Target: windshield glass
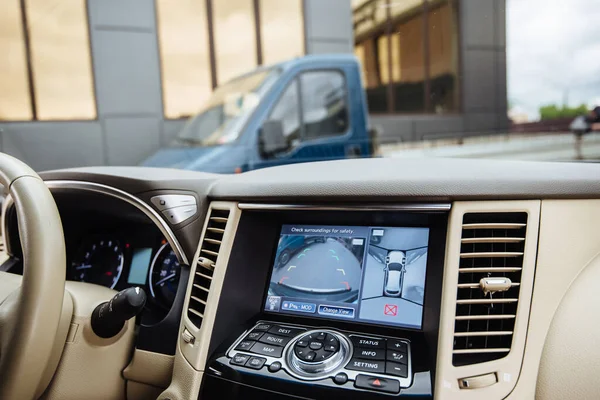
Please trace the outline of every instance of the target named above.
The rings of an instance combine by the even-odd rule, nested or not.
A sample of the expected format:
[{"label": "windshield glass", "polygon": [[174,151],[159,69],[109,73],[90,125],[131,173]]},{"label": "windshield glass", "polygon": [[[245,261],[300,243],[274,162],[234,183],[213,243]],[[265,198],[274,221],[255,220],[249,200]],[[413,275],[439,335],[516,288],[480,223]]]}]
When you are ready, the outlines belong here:
[{"label": "windshield glass", "polygon": [[262,96],[270,87],[280,73],[278,69],[265,69],[233,80],[216,89],[201,111],[190,119],[177,137],[177,141],[196,145],[207,146],[229,143],[237,139],[246,120],[260,102]]}]

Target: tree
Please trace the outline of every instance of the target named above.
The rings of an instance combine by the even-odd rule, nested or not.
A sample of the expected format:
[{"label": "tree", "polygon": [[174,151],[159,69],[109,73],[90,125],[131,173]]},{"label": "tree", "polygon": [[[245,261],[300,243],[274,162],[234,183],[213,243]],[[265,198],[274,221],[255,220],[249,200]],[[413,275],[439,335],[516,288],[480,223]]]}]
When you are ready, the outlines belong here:
[{"label": "tree", "polygon": [[578,107],[558,106],[554,104],[543,106],[539,108],[540,120],[548,120],[562,118],[574,118],[577,116],[587,114],[588,112],[586,105],[582,104]]}]

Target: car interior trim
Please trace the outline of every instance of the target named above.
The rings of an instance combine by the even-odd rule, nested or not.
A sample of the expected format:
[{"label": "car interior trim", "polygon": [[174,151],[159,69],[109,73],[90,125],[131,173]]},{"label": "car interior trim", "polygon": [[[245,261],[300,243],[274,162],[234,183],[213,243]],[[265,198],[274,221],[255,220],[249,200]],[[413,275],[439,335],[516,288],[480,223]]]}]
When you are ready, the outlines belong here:
[{"label": "car interior trim", "polygon": [[[173,249],[179,262],[188,266],[188,259],[179,242],[168,224],[159,214],[146,203],[137,197],[130,194],[124,191],[107,185],[92,182],[69,180],[49,180],[45,182],[51,192],[78,190],[98,193],[110,196],[126,202],[132,205],[145,214],[159,229]],[[6,248],[8,253],[11,254],[10,243],[8,237],[9,231],[7,225],[9,219],[5,218],[2,229]],[[13,203],[11,197],[8,196],[5,203],[6,211]]]},{"label": "car interior trim", "polygon": [[307,204],[275,204],[253,203],[238,203],[238,208],[242,210],[295,210],[318,211],[419,211],[448,211],[452,208],[450,203],[420,203],[392,204],[388,205],[382,204],[345,205]]}]

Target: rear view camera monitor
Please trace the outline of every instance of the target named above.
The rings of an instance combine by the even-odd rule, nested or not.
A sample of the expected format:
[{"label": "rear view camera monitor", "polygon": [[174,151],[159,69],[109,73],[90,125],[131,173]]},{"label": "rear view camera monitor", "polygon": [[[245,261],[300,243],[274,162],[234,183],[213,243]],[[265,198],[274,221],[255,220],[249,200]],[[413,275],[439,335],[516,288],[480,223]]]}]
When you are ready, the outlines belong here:
[{"label": "rear view camera monitor", "polygon": [[422,322],[429,233],[429,228],[408,227],[283,225],[278,244],[265,303],[265,312],[280,313],[418,329],[422,328]]}]

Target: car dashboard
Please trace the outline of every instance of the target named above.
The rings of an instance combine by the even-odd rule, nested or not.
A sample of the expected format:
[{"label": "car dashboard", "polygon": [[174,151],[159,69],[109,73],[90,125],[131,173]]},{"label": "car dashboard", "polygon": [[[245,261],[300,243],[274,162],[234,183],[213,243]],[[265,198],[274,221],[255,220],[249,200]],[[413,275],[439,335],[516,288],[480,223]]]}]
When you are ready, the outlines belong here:
[{"label": "car dashboard", "polygon": [[[67,279],[106,286],[117,291],[134,285],[149,292],[149,300],[134,330],[125,333],[135,350],[123,359],[123,374],[113,380],[125,390],[104,392],[104,397],[177,399],[248,398],[424,398],[447,399],[564,398],[576,393],[580,399],[600,392],[592,382],[565,385],[564,377],[598,370],[589,354],[597,354],[589,336],[600,331],[592,310],[596,304],[591,277],[600,274],[600,239],[595,233],[600,223],[600,170],[597,165],[459,160],[411,160],[373,159],[291,165],[229,176],[163,169],[98,167],[45,172],[41,174],[55,197],[63,222],[68,256]],[[5,205],[4,231],[13,270],[18,270],[19,247],[16,223],[10,204]],[[171,203],[184,196],[195,204]]]}]

